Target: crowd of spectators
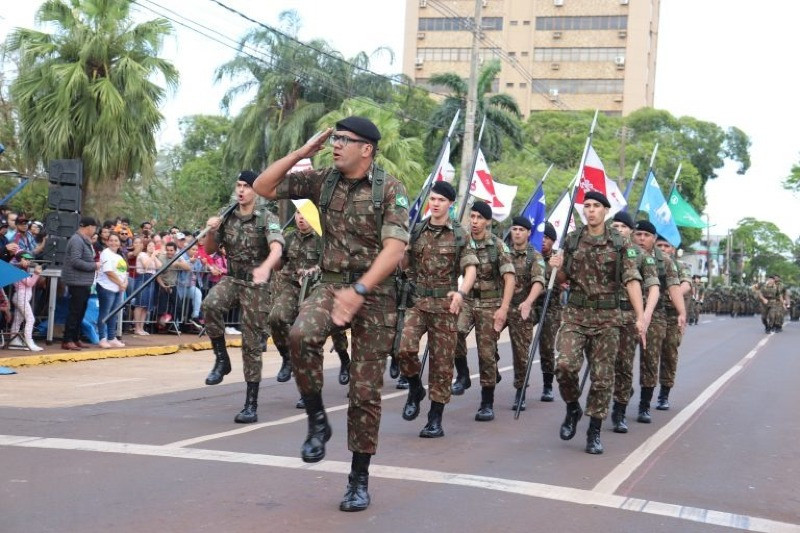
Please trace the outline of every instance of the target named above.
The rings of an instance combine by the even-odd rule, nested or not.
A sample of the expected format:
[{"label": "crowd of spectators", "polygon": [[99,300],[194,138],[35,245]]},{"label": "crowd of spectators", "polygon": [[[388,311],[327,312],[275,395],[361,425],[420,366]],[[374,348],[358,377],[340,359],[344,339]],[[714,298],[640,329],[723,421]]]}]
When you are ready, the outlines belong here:
[{"label": "crowd of spectators", "polygon": [[[121,217],[99,223],[90,217],[82,217],[80,230],[67,243],[67,261],[62,269],[59,291],[68,293],[68,306],[62,348],[69,350],[82,350],[81,326],[91,299],[96,297],[99,318],[92,321],[96,329],[96,343],[102,348],[125,346],[119,334],[118,318],[123,312],[131,334],[142,336],[167,330],[200,332],[203,327],[202,302],[209,289],[215,285],[228,270],[224,248],[212,254],[207,254],[200,244],[185,248],[196,233],[174,226],[166,231],[158,231],[153,221],[145,221],[133,228],[128,218]],[[46,238],[43,224],[0,206],[0,259],[35,274],[0,292],[0,322],[12,341],[9,346],[41,350],[33,341],[34,311],[42,307],[36,303],[37,298],[44,300],[46,289],[45,280],[38,277],[42,265],[47,269],[48,263],[44,255]],[[103,318],[129,295],[145,286],[122,312],[102,322]],[[240,333],[232,326],[238,322],[236,312],[231,318],[227,334]],[[160,269],[172,260],[170,267],[156,277]],[[42,289],[35,294],[35,287]]]}]

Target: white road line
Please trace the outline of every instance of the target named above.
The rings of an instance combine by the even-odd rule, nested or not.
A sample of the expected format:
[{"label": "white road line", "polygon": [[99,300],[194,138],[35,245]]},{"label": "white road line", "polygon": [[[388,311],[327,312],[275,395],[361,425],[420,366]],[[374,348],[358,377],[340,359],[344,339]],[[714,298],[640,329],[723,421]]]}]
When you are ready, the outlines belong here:
[{"label": "white road line", "polygon": [[86,383],[78,385],[76,385],[76,388],[87,387],[100,386],[110,384],[114,384],[126,382],[136,382],[145,381],[145,378],[119,378],[121,379],[110,380],[99,382]]},{"label": "white road line", "polygon": [[700,410],[713,396],[724,385],[744,367],[769,340],[772,336],[768,336],[760,340],[756,346],[738,362],[710,385],[692,402],[682,410],[671,420],[644,442],[607,475],[594,486],[593,491],[603,493],[612,494],[665,442],[670,438]]},{"label": "white road line", "polygon": [[[698,523],[763,532],[800,532],[800,525],[758,517],[626,497],[602,492],[531,482],[457,473],[378,465],[374,464],[370,467],[370,477],[449,485],[502,492],[538,498],[668,517]],[[9,435],[0,435],[0,446],[94,452],[224,462],[342,474],[349,472],[350,463],[340,461],[325,461],[313,464],[307,464],[294,457],[244,453],[202,449],[87,440],[43,438]]]},{"label": "white road line", "polygon": [[[303,413],[268,422],[258,423],[227,431],[197,437],[174,442],[165,445],[167,446],[180,448],[194,445],[209,441],[247,433],[267,427],[279,426],[307,420],[307,414]],[[403,391],[382,395],[382,401],[392,399],[398,397],[408,395],[407,391]],[[326,412],[329,413],[347,409],[348,404],[343,404],[332,407],[326,407]],[[498,369],[502,372],[512,369],[512,365]],[[479,378],[480,374],[472,374],[471,379]]]}]

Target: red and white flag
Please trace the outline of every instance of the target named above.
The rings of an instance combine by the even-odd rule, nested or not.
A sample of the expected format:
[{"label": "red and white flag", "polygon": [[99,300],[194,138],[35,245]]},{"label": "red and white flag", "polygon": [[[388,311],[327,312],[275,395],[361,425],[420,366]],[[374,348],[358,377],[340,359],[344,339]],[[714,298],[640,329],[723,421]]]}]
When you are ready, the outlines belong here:
[{"label": "red and white flag", "polygon": [[[569,211],[570,206],[571,194],[567,193],[563,194],[557,205],[552,211],[547,220],[554,226],[557,235],[557,239],[553,247],[558,250],[560,241]],[[570,219],[568,232],[574,231],[576,227],[574,217],[574,216]]]},{"label": "red and white flag", "polygon": [[302,172],[313,169],[312,162],[310,158],[304,158],[299,161],[291,168],[287,174]]},{"label": "red and white flag", "polygon": [[606,185],[604,167],[599,157],[592,146],[590,144],[589,147],[581,179],[578,185],[579,189],[576,198],[576,204],[583,204],[585,193],[593,190],[606,195]]},{"label": "red and white flag", "polygon": [[494,181],[490,172],[486,161],[480,149],[479,148],[474,174],[470,186],[470,194],[475,197],[485,201],[491,206],[494,220],[503,221],[510,215],[512,206],[517,190],[517,186],[506,185]]},{"label": "red and white flag", "polygon": [[[437,181],[445,181],[449,183],[452,182],[454,175],[454,167],[449,163],[450,145],[450,141],[447,140],[443,151],[444,155],[437,170],[433,176],[429,175],[426,181],[426,187],[429,180],[433,177],[433,184]],[[430,218],[430,211],[426,201],[424,212],[423,210],[422,219]]]}]

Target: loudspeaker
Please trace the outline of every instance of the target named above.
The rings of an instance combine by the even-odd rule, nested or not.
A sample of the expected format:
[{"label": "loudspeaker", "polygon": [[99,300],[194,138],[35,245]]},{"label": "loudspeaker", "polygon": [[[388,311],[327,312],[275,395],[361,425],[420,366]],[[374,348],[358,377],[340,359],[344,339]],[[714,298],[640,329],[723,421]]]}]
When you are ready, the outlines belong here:
[{"label": "loudspeaker", "polygon": [[81,159],[62,159],[51,161],[49,169],[49,180],[51,184],[62,185],[66,185],[82,187],[83,183],[83,167]]},{"label": "loudspeaker", "polygon": [[53,210],[64,211],[79,212],[81,209],[82,191],[80,187],[72,186],[67,186],[51,185],[48,192],[48,207]]},{"label": "loudspeaker", "polygon": [[60,237],[52,235],[48,235],[46,239],[43,254],[43,260],[52,262],[50,263],[56,266],[63,265],[66,253],[68,238],[64,237]]},{"label": "loudspeaker", "polygon": [[68,238],[72,236],[78,229],[80,220],[80,214],[69,212],[49,212],[45,218],[45,230],[48,236]]}]

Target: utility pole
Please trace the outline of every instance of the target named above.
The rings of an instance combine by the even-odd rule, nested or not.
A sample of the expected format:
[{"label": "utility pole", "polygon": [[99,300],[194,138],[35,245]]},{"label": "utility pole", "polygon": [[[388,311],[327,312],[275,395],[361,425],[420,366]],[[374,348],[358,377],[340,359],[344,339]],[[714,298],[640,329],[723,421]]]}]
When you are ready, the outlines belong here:
[{"label": "utility pole", "polygon": [[732,257],[732,253],[733,235],[731,229],[728,232],[728,243],[726,252],[727,274],[727,285],[729,286],[731,285],[732,275],[731,265]]},{"label": "utility pole", "polygon": [[707,230],[706,234],[707,240],[707,258],[706,263],[707,277],[708,289],[713,287],[712,273],[711,252],[710,229],[710,218],[708,214],[706,214],[707,224]]},{"label": "utility pole", "polygon": [[477,84],[479,60],[479,39],[482,23],[482,0],[475,0],[475,9],[472,44],[470,72],[468,87],[464,136],[462,145],[461,174],[461,179],[459,183],[459,192],[458,196],[461,202],[465,202],[472,176],[468,175],[472,166],[471,160],[474,149],[475,118],[477,105]]}]

